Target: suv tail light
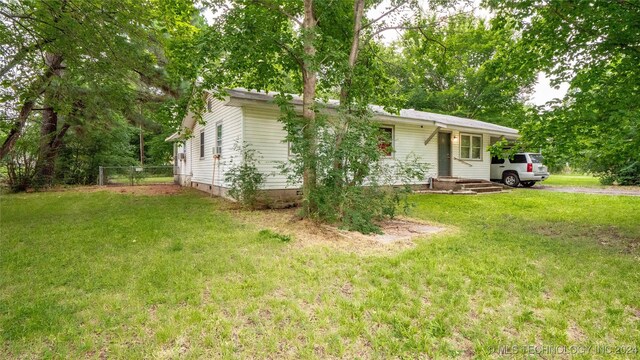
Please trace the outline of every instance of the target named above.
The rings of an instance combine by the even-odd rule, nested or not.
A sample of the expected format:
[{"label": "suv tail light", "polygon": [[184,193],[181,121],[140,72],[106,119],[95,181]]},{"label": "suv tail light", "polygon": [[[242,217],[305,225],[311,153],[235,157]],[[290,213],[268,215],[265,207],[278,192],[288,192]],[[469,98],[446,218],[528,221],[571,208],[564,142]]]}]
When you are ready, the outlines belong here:
[{"label": "suv tail light", "polygon": [[533,172],[533,164],[531,163],[527,163],[527,172]]}]

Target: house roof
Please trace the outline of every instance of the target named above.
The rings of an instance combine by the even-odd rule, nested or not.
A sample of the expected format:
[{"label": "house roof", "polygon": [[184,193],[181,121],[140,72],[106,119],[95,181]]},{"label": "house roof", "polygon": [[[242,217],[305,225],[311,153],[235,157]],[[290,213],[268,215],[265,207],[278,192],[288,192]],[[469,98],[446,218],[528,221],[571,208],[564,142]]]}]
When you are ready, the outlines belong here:
[{"label": "house roof", "polygon": [[[413,109],[402,109],[396,114],[385,111],[383,107],[378,105],[369,105],[369,107],[375,115],[394,121],[426,122],[442,128],[464,128],[474,130],[480,130],[501,135],[514,136],[518,136],[518,130],[511,128],[477,120],[454,116],[415,110]],[[245,102],[270,103],[272,104],[277,93],[251,90],[240,88],[226,89],[228,97],[227,104],[232,105],[241,106],[234,100],[241,100],[241,104]],[[326,107],[336,109],[339,105],[339,101],[330,99],[323,103]],[[292,104],[302,106],[302,97],[298,95],[292,95]],[[178,139],[182,136],[177,132],[166,139],[166,141],[173,141]],[[193,117],[190,113],[185,119],[193,123]]]},{"label": "house roof", "polygon": [[[424,121],[433,123],[437,126],[445,127],[458,127],[483,130],[503,134],[518,135],[518,130],[511,128],[477,120],[454,116],[415,110],[413,109],[403,109],[397,114],[391,113],[384,110],[382,106],[376,105],[369,105],[369,107],[374,114],[386,117],[411,120]],[[240,88],[226,90],[230,98],[262,102],[273,102],[276,93],[248,90]],[[330,99],[323,104],[329,108],[335,108],[339,106],[339,101]],[[297,95],[292,95],[292,103],[295,105],[302,105],[302,97]]]}]

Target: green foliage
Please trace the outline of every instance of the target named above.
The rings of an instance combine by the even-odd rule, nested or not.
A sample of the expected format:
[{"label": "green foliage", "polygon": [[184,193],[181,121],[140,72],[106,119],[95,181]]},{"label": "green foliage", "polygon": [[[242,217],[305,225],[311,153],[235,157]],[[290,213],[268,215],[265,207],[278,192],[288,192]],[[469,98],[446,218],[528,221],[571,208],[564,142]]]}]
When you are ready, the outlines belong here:
[{"label": "green foliage", "polygon": [[[33,1],[10,1],[3,3],[3,11],[0,15],[0,40],[3,49],[0,61],[2,80],[0,86],[0,126],[3,135],[19,137],[25,124],[36,122],[35,112],[43,109],[56,115],[57,120],[49,124],[40,124],[51,138],[60,137],[55,145],[41,140],[38,153],[51,155],[43,157],[36,165],[41,168],[54,168],[48,164],[62,164],[56,175],[58,181],[87,181],[88,176],[74,171],[75,164],[64,164],[64,159],[55,161],[64,142],[76,142],[70,147],[95,146],[86,143],[86,133],[94,132],[95,123],[107,128],[118,127],[122,118],[151,134],[150,160],[153,164],[166,163],[171,153],[170,146],[156,139],[173,131],[185,113],[186,104],[181,94],[188,93],[189,84],[195,77],[178,76],[177,68],[188,68],[180,54],[172,50],[175,43],[183,44],[198,32],[198,12],[191,0],[103,1],[97,7],[95,2],[81,0],[72,2],[55,0],[51,2]],[[6,142],[2,148],[3,155],[10,146]]]},{"label": "green foliage", "polygon": [[254,208],[259,204],[260,198],[260,189],[264,183],[267,175],[263,174],[258,168],[257,150],[251,148],[250,145],[245,143],[241,145],[237,142],[234,145],[234,151],[241,151],[242,157],[239,163],[233,164],[233,159],[231,166],[225,174],[225,180],[229,185],[229,195],[234,199],[241,203],[245,207],[250,208]]},{"label": "green foliage", "polygon": [[65,184],[95,184],[98,178],[99,166],[128,166],[138,164],[138,147],[131,145],[131,138],[138,138],[138,129],[128,125],[124,119],[114,119],[105,124],[90,123],[83,127],[72,128],[68,141],[61,147],[57,163],[58,180]]},{"label": "green foliage", "polygon": [[[417,180],[423,180],[429,165],[420,161],[419,157],[411,156],[406,159],[393,159],[386,156],[389,150],[393,156],[393,150],[390,146],[385,148],[380,146],[381,142],[391,144],[391,139],[385,137],[388,133],[382,132],[379,124],[372,120],[371,114],[365,109],[358,112],[339,111],[335,117],[318,114],[317,121],[318,137],[316,165],[317,175],[317,190],[311,195],[318,207],[317,213],[312,216],[321,221],[338,224],[347,229],[368,233],[381,231],[376,223],[383,219],[395,217],[398,205],[403,204],[403,210],[408,208],[407,196],[410,192],[409,184]],[[281,100],[280,104],[283,111],[280,119],[287,131],[287,140],[290,144],[292,158],[281,166],[283,173],[287,175],[290,183],[299,184],[304,171],[305,157],[310,156],[308,145],[300,135],[303,120],[297,115],[289,103]]]},{"label": "green foliage", "polygon": [[496,1],[487,1],[497,12],[496,22],[515,23],[521,35],[513,52],[521,71],[545,71],[556,78],[556,83],[562,81],[570,82],[570,88],[564,100],[551,103],[528,116],[521,128],[524,147],[541,148],[551,166],[569,163],[572,167],[597,175],[606,183],[637,184],[640,178],[638,159],[640,151],[640,73],[638,69],[640,62],[638,22],[640,15],[640,7],[628,1],[607,1],[521,0],[508,2]]},{"label": "green foliage", "polygon": [[38,150],[37,146],[39,138],[39,129],[35,126],[27,126],[23,135],[17,142],[12,152],[7,157],[3,163],[2,168],[6,169],[6,184],[11,192],[16,192],[25,191],[34,186],[33,181],[37,159]]},{"label": "green foliage", "polygon": [[393,71],[399,80],[399,91],[405,99],[403,107],[485,120],[495,123],[511,126],[517,125],[523,116],[525,95],[535,80],[535,71],[515,73],[509,69],[514,59],[509,55],[515,44],[516,31],[512,23],[490,24],[480,18],[465,14],[456,14],[444,21],[435,17],[417,20],[416,27],[405,32],[398,44],[400,52],[389,52],[385,55],[395,66]]}]

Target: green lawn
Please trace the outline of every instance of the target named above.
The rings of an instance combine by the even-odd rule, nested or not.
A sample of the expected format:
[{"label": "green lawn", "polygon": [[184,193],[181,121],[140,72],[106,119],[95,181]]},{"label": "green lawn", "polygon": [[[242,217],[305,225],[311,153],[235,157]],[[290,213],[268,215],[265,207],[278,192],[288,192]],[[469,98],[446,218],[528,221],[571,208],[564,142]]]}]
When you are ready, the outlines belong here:
[{"label": "green lawn", "polygon": [[506,194],[478,196],[415,195],[414,217],[449,225],[457,231],[418,241],[416,247],[402,252],[365,256],[320,246],[304,247],[259,234],[259,228],[237,222],[237,218],[221,210],[220,201],[187,189],[176,196],[139,196],[100,192],[58,192],[2,196],[0,206],[0,358],[32,357],[43,358],[223,358],[430,357],[491,357],[491,347],[501,345],[622,345],[640,348],[640,198],[515,190]]},{"label": "green lawn", "polygon": [[594,177],[590,175],[580,175],[572,174],[570,175],[552,174],[548,179],[540,184],[547,185],[574,186],[589,187],[595,187],[602,186],[598,178]]}]

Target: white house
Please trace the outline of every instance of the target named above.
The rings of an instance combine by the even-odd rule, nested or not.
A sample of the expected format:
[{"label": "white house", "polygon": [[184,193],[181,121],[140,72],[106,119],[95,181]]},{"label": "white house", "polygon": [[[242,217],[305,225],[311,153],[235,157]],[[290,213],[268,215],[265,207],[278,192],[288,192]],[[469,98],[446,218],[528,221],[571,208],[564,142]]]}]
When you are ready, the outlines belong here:
[{"label": "white house", "polygon": [[[191,186],[224,197],[229,186],[225,181],[225,173],[235,163],[240,161],[241,154],[233,145],[247,143],[260,154],[259,170],[269,175],[263,188],[276,198],[299,196],[299,186],[288,184],[285,176],[280,173],[278,165],[289,160],[289,148],[285,140],[286,132],[279,120],[279,108],[273,103],[273,95],[262,92],[235,89],[227,90],[228,96],[222,101],[207,95],[207,107],[202,115],[204,124],[197,122],[191,113],[183,119],[180,131],[169,137],[166,141],[175,141],[175,181],[183,186]],[[388,113],[378,106],[371,106],[377,121],[391,133],[393,152],[388,161],[405,158],[412,153],[423,162],[432,164],[430,172],[425,178],[441,178],[450,177],[489,180],[491,157],[487,150],[488,146],[502,137],[512,139],[518,136],[518,130],[481,121],[408,109],[400,111],[398,115]],[[301,109],[302,101],[301,97],[294,97],[293,104]],[[331,101],[325,105],[329,109],[336,106],[336,102]]]}]

